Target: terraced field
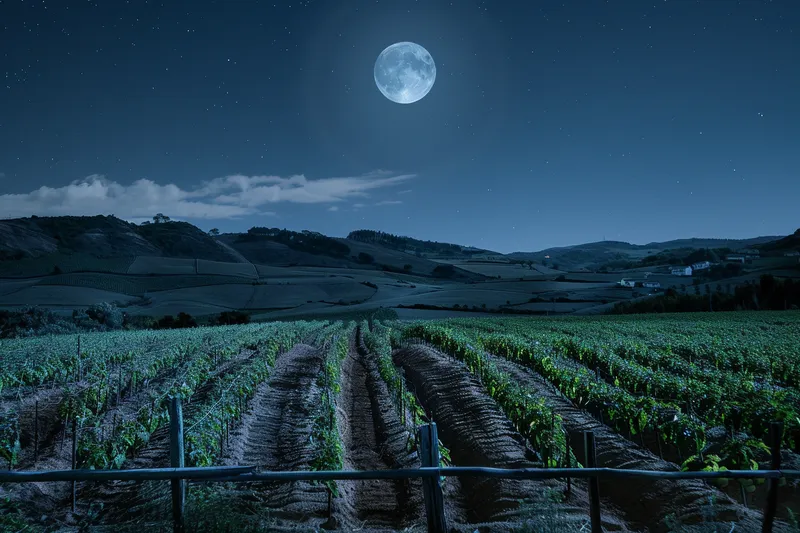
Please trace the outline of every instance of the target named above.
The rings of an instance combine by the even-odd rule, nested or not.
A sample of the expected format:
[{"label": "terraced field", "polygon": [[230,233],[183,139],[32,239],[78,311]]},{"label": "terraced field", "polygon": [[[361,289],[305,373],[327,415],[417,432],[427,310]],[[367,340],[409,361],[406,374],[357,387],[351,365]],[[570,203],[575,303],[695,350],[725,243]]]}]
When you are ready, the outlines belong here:
[{"label": "terraced field", "polygon": [[[797,469],[800,317],[797,313],[753,313],[749,314],[578,319],[458,319],[427,322],[296,322],[166,331],[133,331],[0,341],[0,458],[14,470],[69,469],[73,420],[76,427],[78,467],[99,469],[168,467],[168,397],[183,397],[187,466],[254,465],[261,471],[418,468],[415,426],[433,419],[438,425],[443,464],[505,467],[581,467],[583,430],[595,431],[599,466],[659,470],[768,468],[766,424],[774,419],[784,422],[783,463]],[[293,531],[325,528],[343,531],[406,531],[426,528],[420,480],[379,480],[315,483],[189,483],[186,515],[190,531]],[[766,488],[758,484],[626,480],[601,482],[602,520],[605,531],[760,531]],[[169,485],[162,482],[78,483],[78,511],[72,514],[70,483],[0,484],[0,531],[46,531],[48,526],[147,531],[171,531]],[[443,480],[448,525],[458,531],[585,531],[589,517],[587,484],[577,480],[524,481],[463,477]],[[789,531],[790,510],[800,511],[798,490],[790,483],[780,487],[778,531]]]}]

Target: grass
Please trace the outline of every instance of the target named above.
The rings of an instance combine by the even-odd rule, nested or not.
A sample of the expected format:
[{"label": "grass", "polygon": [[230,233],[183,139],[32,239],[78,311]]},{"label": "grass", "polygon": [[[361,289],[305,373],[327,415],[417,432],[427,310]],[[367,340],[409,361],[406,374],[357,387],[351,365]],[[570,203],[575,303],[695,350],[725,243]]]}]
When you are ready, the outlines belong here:
[{"label": "grass", "polygon": [[0,261],[0,277],[15,278],[27,278],[51,275],[56,272],[66,273],[79,272],[103,272],[125,274],[135,258],[131,257],[115,257],[103,258],[81,253],[70,254],[62,253],[55,253],[40,257],[16,260]]},{"label": "grass", "polygon": [[135,296],[144,296],[146,292],[150,292],[228,284],[251,284],[252,280],[241,277],[213,275],[144,276],[122,275],[91,273],[70,273],[50,276],[40,282],[39,286],[67,286],[91,288]]}]

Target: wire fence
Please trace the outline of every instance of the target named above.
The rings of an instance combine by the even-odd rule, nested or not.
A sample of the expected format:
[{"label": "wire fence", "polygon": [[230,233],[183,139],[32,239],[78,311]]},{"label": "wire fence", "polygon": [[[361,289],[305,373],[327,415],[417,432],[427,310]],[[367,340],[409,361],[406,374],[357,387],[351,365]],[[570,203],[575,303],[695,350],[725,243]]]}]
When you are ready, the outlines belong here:
[{"label": "wire fence", "polygon": [[771,470],[694,471],[662,471],[619,469],[596,467],[594,432],[584,432],[585,468],[522,468],[510,469],[487,467],[441,467],[436,423],[422,425],[417,428],[421,468],[366,471],[261,471],[255,466],[184,467],[183,420],[180,398],[173,398],[170,403],[170,450],[171,468],[112,470],[0,471],[0,483],[71,482],[73,490],[72,505],[75,511],[77,496],[74,485],[78,482],[129,481],[171,481],[173,529],[176,533],[185,532],[185,511],[186,481],[239,483],[348,480],[405,479],[421,478],[423,482],[423,495],[429,532],[442,533],[447,531],[441,482],[441,477],[484,477],[533,480],[566,479],[569,484],[572,479],[587,479],[589,491],[589,515],[592,533],[602,533],[599,488],[599,479],[624,479],[637,478],[679,480],[695,479],[704,480],[723,479],[765,479],[769,481],[766,505],[763,514],[762,533],[772,532],[777,509],[778,479],[800,479],[800,470],[780,470],[780,446],[782,425],[776,422],[771,425],[772,449]]}]

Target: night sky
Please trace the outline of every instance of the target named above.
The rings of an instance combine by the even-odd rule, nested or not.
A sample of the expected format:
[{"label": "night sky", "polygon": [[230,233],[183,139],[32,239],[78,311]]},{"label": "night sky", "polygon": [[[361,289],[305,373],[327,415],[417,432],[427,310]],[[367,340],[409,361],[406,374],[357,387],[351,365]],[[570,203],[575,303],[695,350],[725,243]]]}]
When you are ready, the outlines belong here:
[{"label": "night sky", "polygon": [[[369,229],[512,252],[609,239],[640,243],[690,237],[743,237],[790,234],[800,225],[800,2],[794,0],[467,1],[356,0],[248,1],[0,0],[0,218],[36,215],[111,214],[138,222],[158,212],[208,228],[241,232],[254,225],[313,230],[340,237],[355,229]],[[428,96],[404,106],[387,100],[374,84],[373,67],[380,51],[397,41],[412,41],[428,49],[437,66],[436,82]]]}]

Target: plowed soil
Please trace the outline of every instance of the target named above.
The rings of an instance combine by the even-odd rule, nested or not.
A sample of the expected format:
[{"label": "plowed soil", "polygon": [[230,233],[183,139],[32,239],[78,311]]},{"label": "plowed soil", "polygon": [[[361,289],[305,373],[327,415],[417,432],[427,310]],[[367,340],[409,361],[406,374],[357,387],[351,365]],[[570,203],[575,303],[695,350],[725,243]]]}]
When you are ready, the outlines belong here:
[{"label": "plowed soil", "polygon": [[[339,426],[345,449],[344,469],[363,470],[378,470],[419,467],[419,461],[406,447],[409,436],[390,400],[388,388],[380,377],[374,356],[368,353],[356,333],[351,340],[349,353],[342,365],[342,390],[339,400]],[[342,497],[337,503],[339,523],[343,529],[374,532],[400,530],[410,524],[422,525],[421,506],[421,481],[388,480],[340,481]]]},{"label": "plowed soil", "polygon": [[[270,377],[258,390],[239,426],[230,436],[231,448],[225,462],[234,465],[255,465],[260,471],[310,470],[313,454],[310,438],[314,413],[318,405],[321,391],[315,383],[322,369],[323,352],[318,348],[299,343],[288,352],[278,357]],[[240,498],[250,503],[250,507],[266,511],[272,521],[270,530],[292,529],[300,525],[308,527],[319,526],[325,519],[327,511],[327,493],[323,485],[315,485],[309,482],[275,482],[238,485],[232,494],[238,493]]]},{"label": "plowed soil", "polygon": [[[29,389],[21,401],[5,400],[0,409],[10,409],[18,413],[21,436],[21,452],[15,470],[62,470],[71,468],[71,433],[64,434],[64,423],[58,416],[58,407],[63,397],[64,391],[60,388],[39,387]],[[69,496],[71,487],[70,483],[27,483],[12,485],[0,485],[0,497],[23,503],[26,514],[34,516],[49,512],[58,502]],[[34,465],[35,404],[39,402],[38,418],[39,422],[39,459]],[[0,468],[7,469],[7,464],[0,464]]]},{"label": "plowed soil", "polygon": [[[449,448],[452,461],[456,466],[488,466],[504,468],[536,467],[535,454],[528,448],[526,439],[519,434],[497,405],[462,364],[454,362],[435,350],[422,346],[414,346],[394,352],[394,361],[405,370],[410,388],[414,388],[418,398],[438,427],[439,437],[445,447]],[[533,519],[538,528],[557,525],[560,531],[580,530],[588,520],[588,498],[579,487],[574,486],[569,496],[562,502],[553,501],[551,495],[565,493],[565,483],[555,480],[537,481],[471,477],[463,477],[460,481],[464,513],[460,512],[458,503],[453,507],[447,493],[444,501],[448,509],[448,525],[466,531],[516,531],[525,522]],[[607,531],[627,530],[626,525],[608,511],[604,516],[603,525]],[[448,478],[446,485],[453,482]],[[520,500],[527,500],[522,506]]]},{"label": "plowed soil", "polygon": [[[107,523],[123,522],[130,520],[162,519],[170,515],[169,504],[169,484],[164,482],[145,482],[117,481],[113,482],[79,484],[78,492],[79,506],[85,509],[90,505],[103,504],[103,511],[100,515],[101,521]],[[170,466],[169,450],[170,446],[169,430],[168,426],[162,426],[152,433],[149,441],[134,457],[127,460],[122,468],[129,469],[154,468],[165,468]],[[214,385],[215,380],[231,372],[235,372],[253,355],[252,351],[244,350],[236,356],[220,365],[203,385],[198,388],[189,400],[183,402],[183,415],[185,420],[189,420],[199,411],[206,407],[206,400]],[[128,405],[123,404],[120,408],[129,409],[138,406],[142,399],[147,397],[145,393],[138,393],[127,401]],[[151,384],[164,382],[163,377],[157,377]],[[113,415],[109,413],[107,418]]]},{"label": "plowed soil", "polygon": [[[682,524],[697,524],[708,513],[709,498],[713,496],[716,527],[728,531],[735,522],[737,531],[760,531],[762,517],[759,512],[747,509],[726,495],[700,480],[654,480],[630,478],[622,480],[600,480],[600,493],[624,512],[624,518],[637,528],[643,528],[653,532],[668,532],[664,519],[673,514]],[[597,467],[628,469],[673,471],[679,470],[677,466],[664,460],[620,435],[601,423],[588,413],[576,407],[567,399],[555,392],[550,384],[534,371],[500,357],[490,356],[500,370],[510,375],[514,381],[527,387],[545,400],[548,406],[561,416],[577,458],[584,457],[583,431],[593,431],[595,436]],[[776,531],[782,529],[776,524]],[[713,527],[713,523],[705,527]]]}]

